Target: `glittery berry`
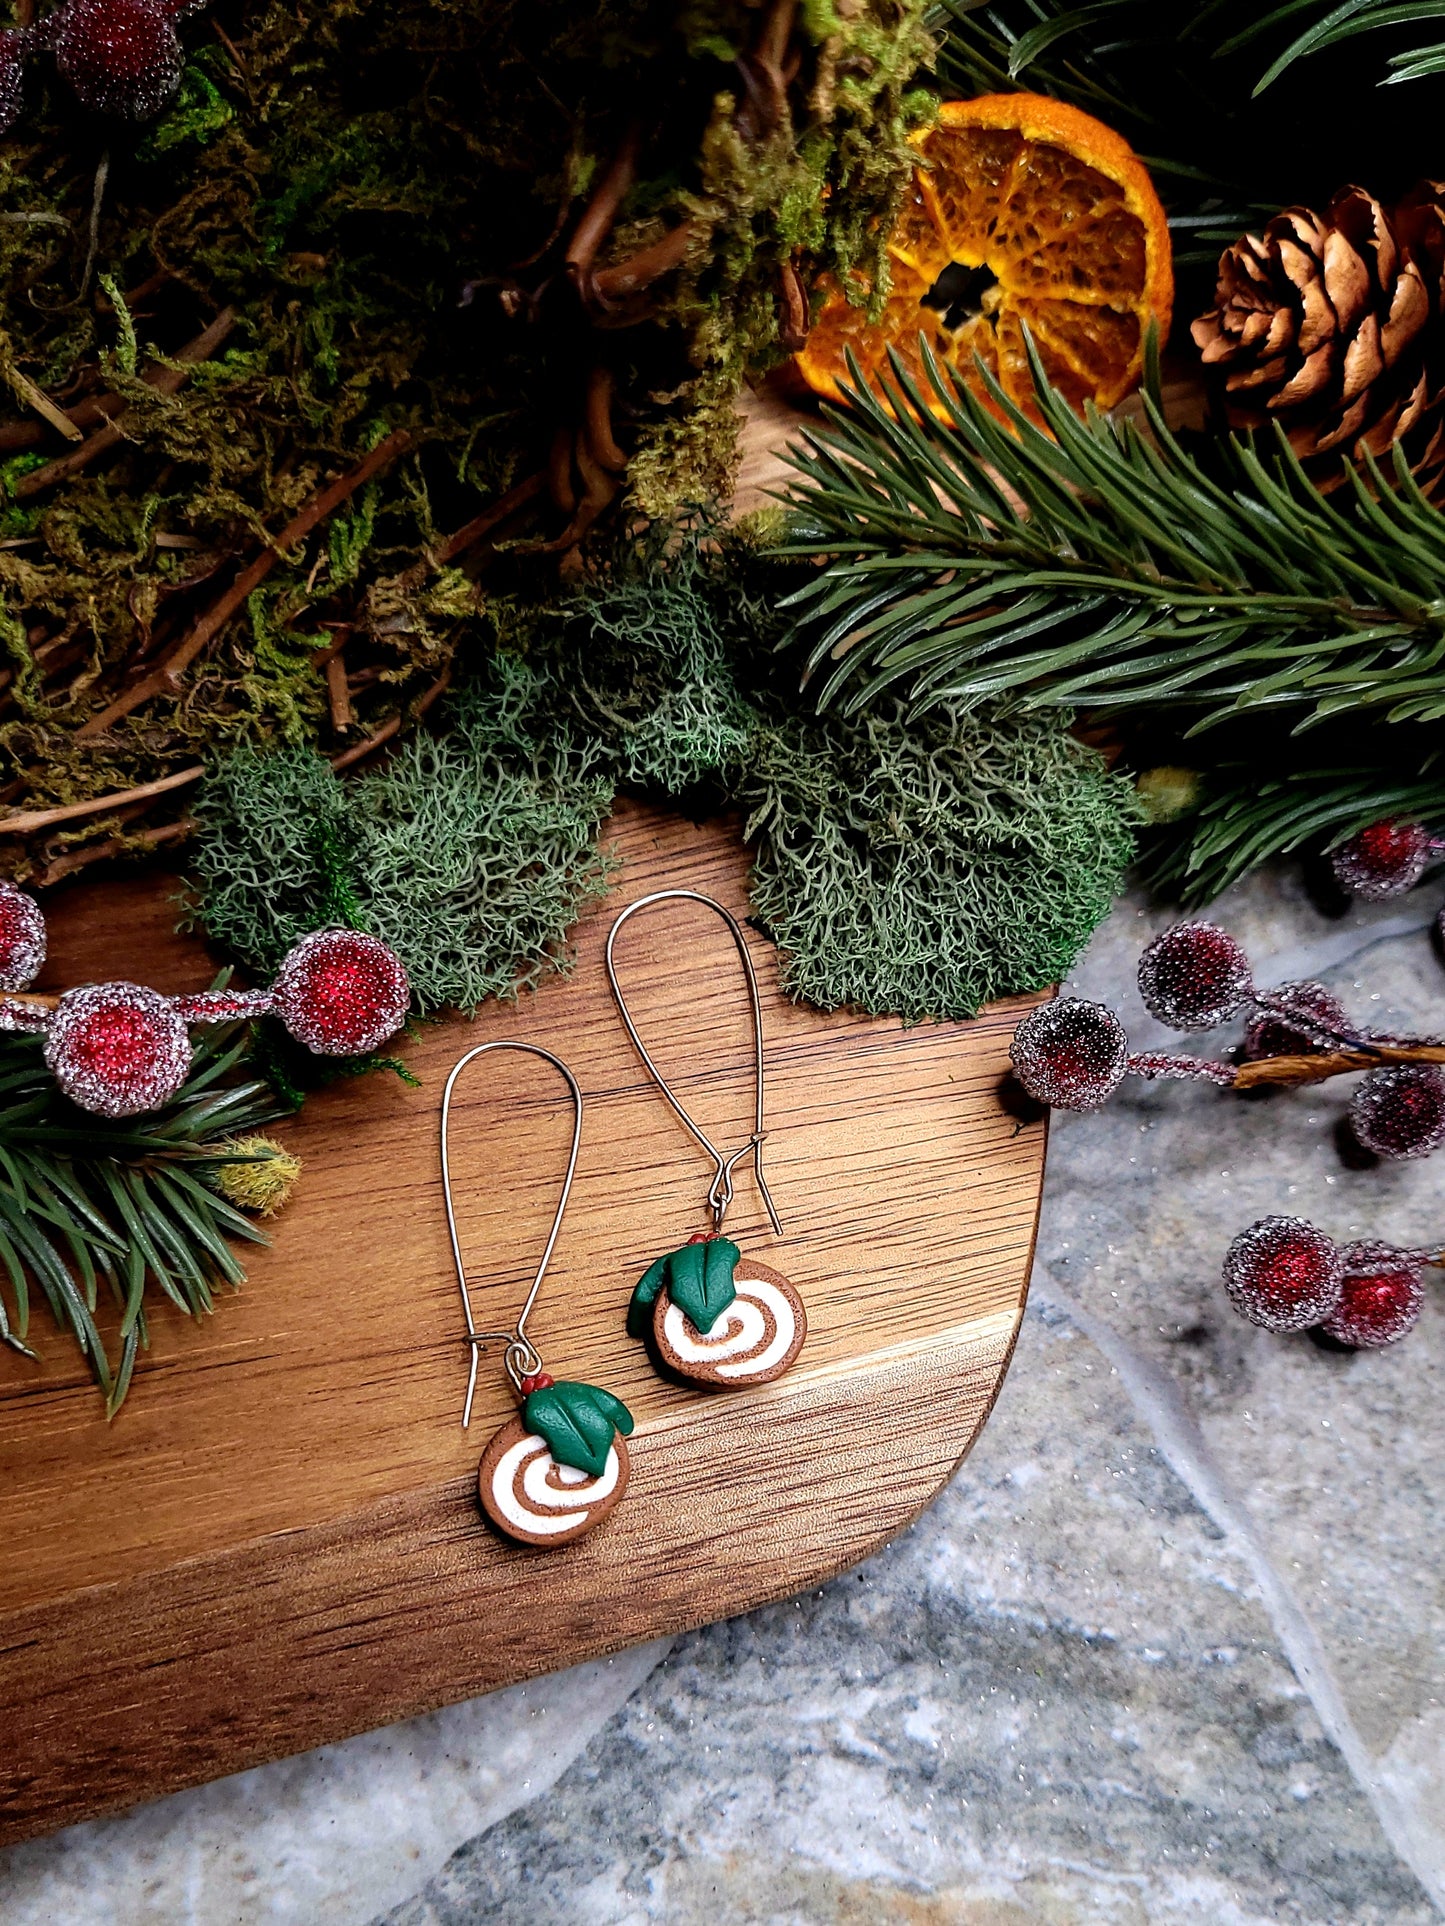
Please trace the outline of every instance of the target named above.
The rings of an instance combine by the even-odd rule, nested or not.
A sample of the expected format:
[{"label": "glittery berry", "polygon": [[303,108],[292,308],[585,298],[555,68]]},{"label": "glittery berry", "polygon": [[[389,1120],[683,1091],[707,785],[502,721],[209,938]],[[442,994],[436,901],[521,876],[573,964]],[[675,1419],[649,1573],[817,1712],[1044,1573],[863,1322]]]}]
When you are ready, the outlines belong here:
[{"label": "glittery berry", "polygon": [[1207,923],[1185,923],[1164,932],[1143,951],[1138,966],[1139,990],[1149,1013],[1176,1030],[1191,1031],[1211,1029],[1238,1014],[1250,1000],[1254,989],[1250,967],[1245,951],[1227,932]]},{"label": "glittery berry", "polygon": [[1359,1144],[1379,1157],[1395,1159],[1426,1156],[1445,1143],[1445,1075],[1434,1065],[1396,1065],[1372,1072],[1362,1081],[1351,1104],[1348,1121]]},{"label": "glittery berry", "polygon": [[183,51],[168,9],[154,0],[68,0],[51,27],[51,43],[58,69],[88,111],[138,123],[152,118],[170,101],[180,81],[184,62]]},{"label": "glittery berry", "polygon": [[1110,1098],[1127,1068],[1127,1037],[1117,1017],[1103,1005],[1079,999],[1060,999],[1032,1010],[1016,1028],[1009,1056],[1019,1083],[1038,1101],[1056,1108],[1079,1111],[1095,1110]]},{"label": "glittery berry", "polygon": [[1316,1325],[1331,1316],[1340,1301],[1343,1273],[1342,1254],[1329,1238],[1302,1219],[1285,1215],[1262,1218],[1234,1239],[1223,1262],[1223,1282],[1236,1311],[1251,1323],[1279,1332],[1294,1332]]},{"label": "glittery berry", "polygon": [[192,1058],[187,1028],[168,1000],[152,989],[124,981],[80,987],[64,993],[51,1021],[45,1043],[45,1059],[62,1090],[81,1108],[112,1118],[131,1116],[159,1108],[184,1085]]},{"label": "glittery berry", "polygon": [[[1325,1048],[1319,1037],[1319,1031],[1347,1032],[1350,1023],[1343,1005],[1324,985],[1313,981],[1287,982],[1269,993],[1270,1011],[1257,1015],[1246,1028],[1242,1053],[1246,1060],[1253,1061],[1279,1056],[1305,1054]],[[1301,1023],[1291,1023],[1288,1012],[1299,1015]]]},{"label": "glittery berry", "polygon": [[1345,1276],[1340,1301],[1322,1329],[1339,1342],[1358,1348],[1374,1348],[1386,1345],[1405,1335],[1419,1319],[1424,1297],[1420,1266],[1410,1254],[1378,1241],[1350,1245],[1341,1252]]},{"label": "glittery berry", "polygon": [[22,991],[35,979],[44,963],[47,950],[46,924],[39,907],[33,898],[8,881],[0,881],[0,991]]},{"label": "glittery berry", "polygon": [[23,105],[23,76],[24,62],[31,43],[31,36],[26,32],[11,29],[0,31],[0,132],[8,130],[18,118]]},{"label": "glittery berry", "polygon": [[371,1051],[401,1028],[410,1002],[410,987],[404,967],[391,949],[374,936],[353,930],[334,929],[315,932],[296,945],[284,959],[273,989],[273,1008],[291,1034],[311,1051],[326,1056],[356,1056]]},{"label": "glittery berry", "polygon": [[1384,820],[1371,825],[1331,852],[1331,867],[1342,890],[1369,900],[1381,900],[1408,891],[1419,881],[1436,847],[1426,827],[1416,822]]}]

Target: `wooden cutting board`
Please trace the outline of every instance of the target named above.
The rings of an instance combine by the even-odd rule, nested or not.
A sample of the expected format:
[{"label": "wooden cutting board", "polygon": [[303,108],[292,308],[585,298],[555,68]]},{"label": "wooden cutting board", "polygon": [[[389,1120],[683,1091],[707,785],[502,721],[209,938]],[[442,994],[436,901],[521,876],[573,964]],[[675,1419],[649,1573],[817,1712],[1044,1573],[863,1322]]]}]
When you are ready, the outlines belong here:
[{"label": "wooden cutting board", "polygon": [[[796,1282],[809,1307],[810,1341],[787,1378],[747,1393],[706,1395],[663,1383],[622,1328],[630,1288],[649,1260],[703,1226],[709,1166],[647,1081],[614,1014],[601,961],[606,929],[621,906],[661,886],[701,888],[746,915],[746,860],[731,822],[701,825],[627,805],[609,830],[624,864],[613,895],[577,929],[575,970],[515,1004],[430,1026],[407,1053],[423,1087],[382,1076],[334,1085],[280,1132],[304,1159],[304,1177],[244,1287],[202,1327],[161,1308],[127,1405],[110,1427],[71,1346],[37,1315],[41,1365],[0,1351],[0,1465],[6,1549],[0,1576],[0,1843],[15,1840],[793,1593],[857,1561],[905,1525],[936,1493],[982,1426],[1007,1365],[1023,1302],[1039,1203],[1045,1127],[1014,1122],[996,1099],[1012,1027],[1032,998],[989,1010],[974,1024],[915,1027],[800,1009],[780,995],[772,949],[756,935],[769,1075],[767,1168],[786,1234],[773,1238],[746,1165],[728,1233]],[[459,1427],[468,1356],[442,1212],[436,1132],[443,1078],[465,1048],[494,1036],[538,1040],[572,1063],[588,1105],[574,1197],[531,1329],[552,1371],[610,1387],[636,1414],[629,1493],[603,1528],[569,1548],[531,1552],[500,1541],[479,1516],[474,1472],[487,1437],[513,1410],[498,1356],[485,1356],[471,1432]],[[459,1219],[481,1321],[509,1322],[546,1234],[571,1118],[555,1073],[518,1053],[493,1053],[461,1083],[453,1121]],[[688,1106],[722,1142],[741,1143],[751,1126],[750,1038],[740,978],[723,925],[698,909],[671,904],[628,925],[620,955],[639,1025]],[[45,988],[128,974],[167,990],[204,985],[214,965],[201,943],[174,936],[174,880],[138,875],[55,899]]]}]

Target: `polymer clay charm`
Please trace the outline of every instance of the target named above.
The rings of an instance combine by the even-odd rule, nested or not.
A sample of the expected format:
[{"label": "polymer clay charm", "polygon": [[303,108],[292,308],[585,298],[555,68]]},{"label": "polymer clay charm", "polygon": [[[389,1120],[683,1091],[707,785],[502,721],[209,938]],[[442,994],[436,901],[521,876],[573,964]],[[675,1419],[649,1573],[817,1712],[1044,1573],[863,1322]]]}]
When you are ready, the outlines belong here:
[{"label": "polymer clay charm", "polygon": [[[716,1238],[691,1244],[656,1261],[637,1286],[632,1303],[640,1309],[651,1303],[647,1326],[659,1360],[669,1371],[699,1385],[725,1389],[767,1383],[781,1376],[798,1356],[807,1334],[806,1311],[793,1285],[778,1272],[742,1254],[728,1239]],[[703,1288],[698,1288],[697,1272],[701,1271]]]},{"label": "polymer clay charm", "polygon": [[[441,1161],[445,1209],[472,1357],[462,1422],[469,1425],[476,1389],[480,1353],[489,1342],[504,1343],[503,1366],[521,1402],[520,1415],[503,1424],[488,1443],[479,1465],[478,1496],[484,1514],[503,1534],[526,1546],[559,1547],[576,1541],[608,1517],[625,1493],[631,1468],[626,1440],[635,1424],[623,1401],[601,1388],[581,1382],[553,1380],[526,1331],[566,1212],[580,1144],[583,1098],[574,1076],[561,1060],[538,1045],[501,1039],[469,1051],[454,1065],[444,1089],[441,1117]],[[573,1133],[567,1169],[547,1242],[515,1327],[502,1332],[477,1329],[456,1224],[449,1159],[449,1124],[454,1089],[463,1070],[476,1058],[502,1048],[538,1056],[560,1071],[573,1102]]]},{"label": "polymer clay charm", "polygon": [[[608,937],[606,967],[621,1019],[650,1076],[675,1114],[715,1165],[707,1200],[713,1217],[712,1235],[697,1238],[653,1261],[634,1289],[626,1321],[631,1336],[649,1343],[660,1369],[710,1389],[740,1389],[773,1381],[789,1369],[808,1335],[805,1306],[791,1282],[772,1268],[740,1253],[739,1246],[719,1234],[734,1193],[733,1172],[739,1161],[752,1157],[759,1190],[775,1234],[783,1232],[763,1171],[764,1062],[760,1002],[755,972],[741,927],[725,906],[694,891],[670,890],[644,897],[619,915]],[[727,924],[744,969],[754,1022],[755,1128],[745,1143],[729,1156],[719,1151],[695,1122],[661,1074],[638,1034],[619,983],[614,955],[617,936],[630,916],[664,899],[696,902],[717,913]]]}]

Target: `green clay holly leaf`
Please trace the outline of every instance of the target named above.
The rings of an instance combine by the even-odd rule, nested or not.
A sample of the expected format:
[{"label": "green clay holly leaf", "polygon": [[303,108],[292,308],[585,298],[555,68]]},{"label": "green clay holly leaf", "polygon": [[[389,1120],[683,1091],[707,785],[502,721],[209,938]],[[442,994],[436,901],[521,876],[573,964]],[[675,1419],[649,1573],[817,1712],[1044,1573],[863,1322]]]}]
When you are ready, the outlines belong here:
[{"label": "green clay holly leaf", "polygon": [[737,1294],[732,1280],[740,1255],[738,1247],[727,1239],[715,1238],[688,1244],[654,1261],[637,1284],[628,1308],[627,1329],[632,1337],[645,1340],[652,1330],[653,1305],[663,1288],[703,1336],[708,1334],[719,1316],[731,1305]]},{"label": "green clay holly leaf", "polygon": [[710,1332],[718,1317],[729,1308],[737,1295],[732,1278],[741,1253],[736,1245],[725,1239],[714,1239],[688,1246],[672,1254],[669,1261],[668,1286],[670,1298],[704,1337]]},{"label": "green clay holly leaf", "polygon": [[634,1289],[627,1313],[627,1332],[633,1339],[644,1340],[651,1331],[653,1306],[667,1279],[667,1273],[672,1253],[656,1259],[648,1268]]},{"label": "green clay holly leaf", "polygon": [[616,1432],[629,1436],[635,1427],[633,1417],[623,1402],[605,1390],[584,1383],[563,1381],[531,1392],[524,1402],[522,1416],[525,1428],[544,1438],[554,1461],[583,1471],[596,1478],[603,1474]]}]

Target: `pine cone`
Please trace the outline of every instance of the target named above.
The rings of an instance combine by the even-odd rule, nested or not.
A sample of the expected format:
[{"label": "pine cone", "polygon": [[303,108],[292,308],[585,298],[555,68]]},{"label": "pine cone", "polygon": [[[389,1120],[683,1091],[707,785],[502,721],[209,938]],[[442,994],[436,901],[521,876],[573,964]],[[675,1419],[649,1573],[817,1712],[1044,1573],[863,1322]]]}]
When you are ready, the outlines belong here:
[{"label": "pine cone", "polygon": [[1247,234],[1221,257],[1215,309],[1193,322],[1191,331],[1207,368],[1221,378],[1230,426],[1255,429],[1277,420],[1316,480],[1339,479],[1345,455],[1383,454],[1400,441],[1418,477],[1427,484],[1445,464],[1445,188],[1424,182],[1403,201],[1387,209],[1357,186],[1340,190],[1321,216],[1298,206],[1273,217],[1260,238]]}]

